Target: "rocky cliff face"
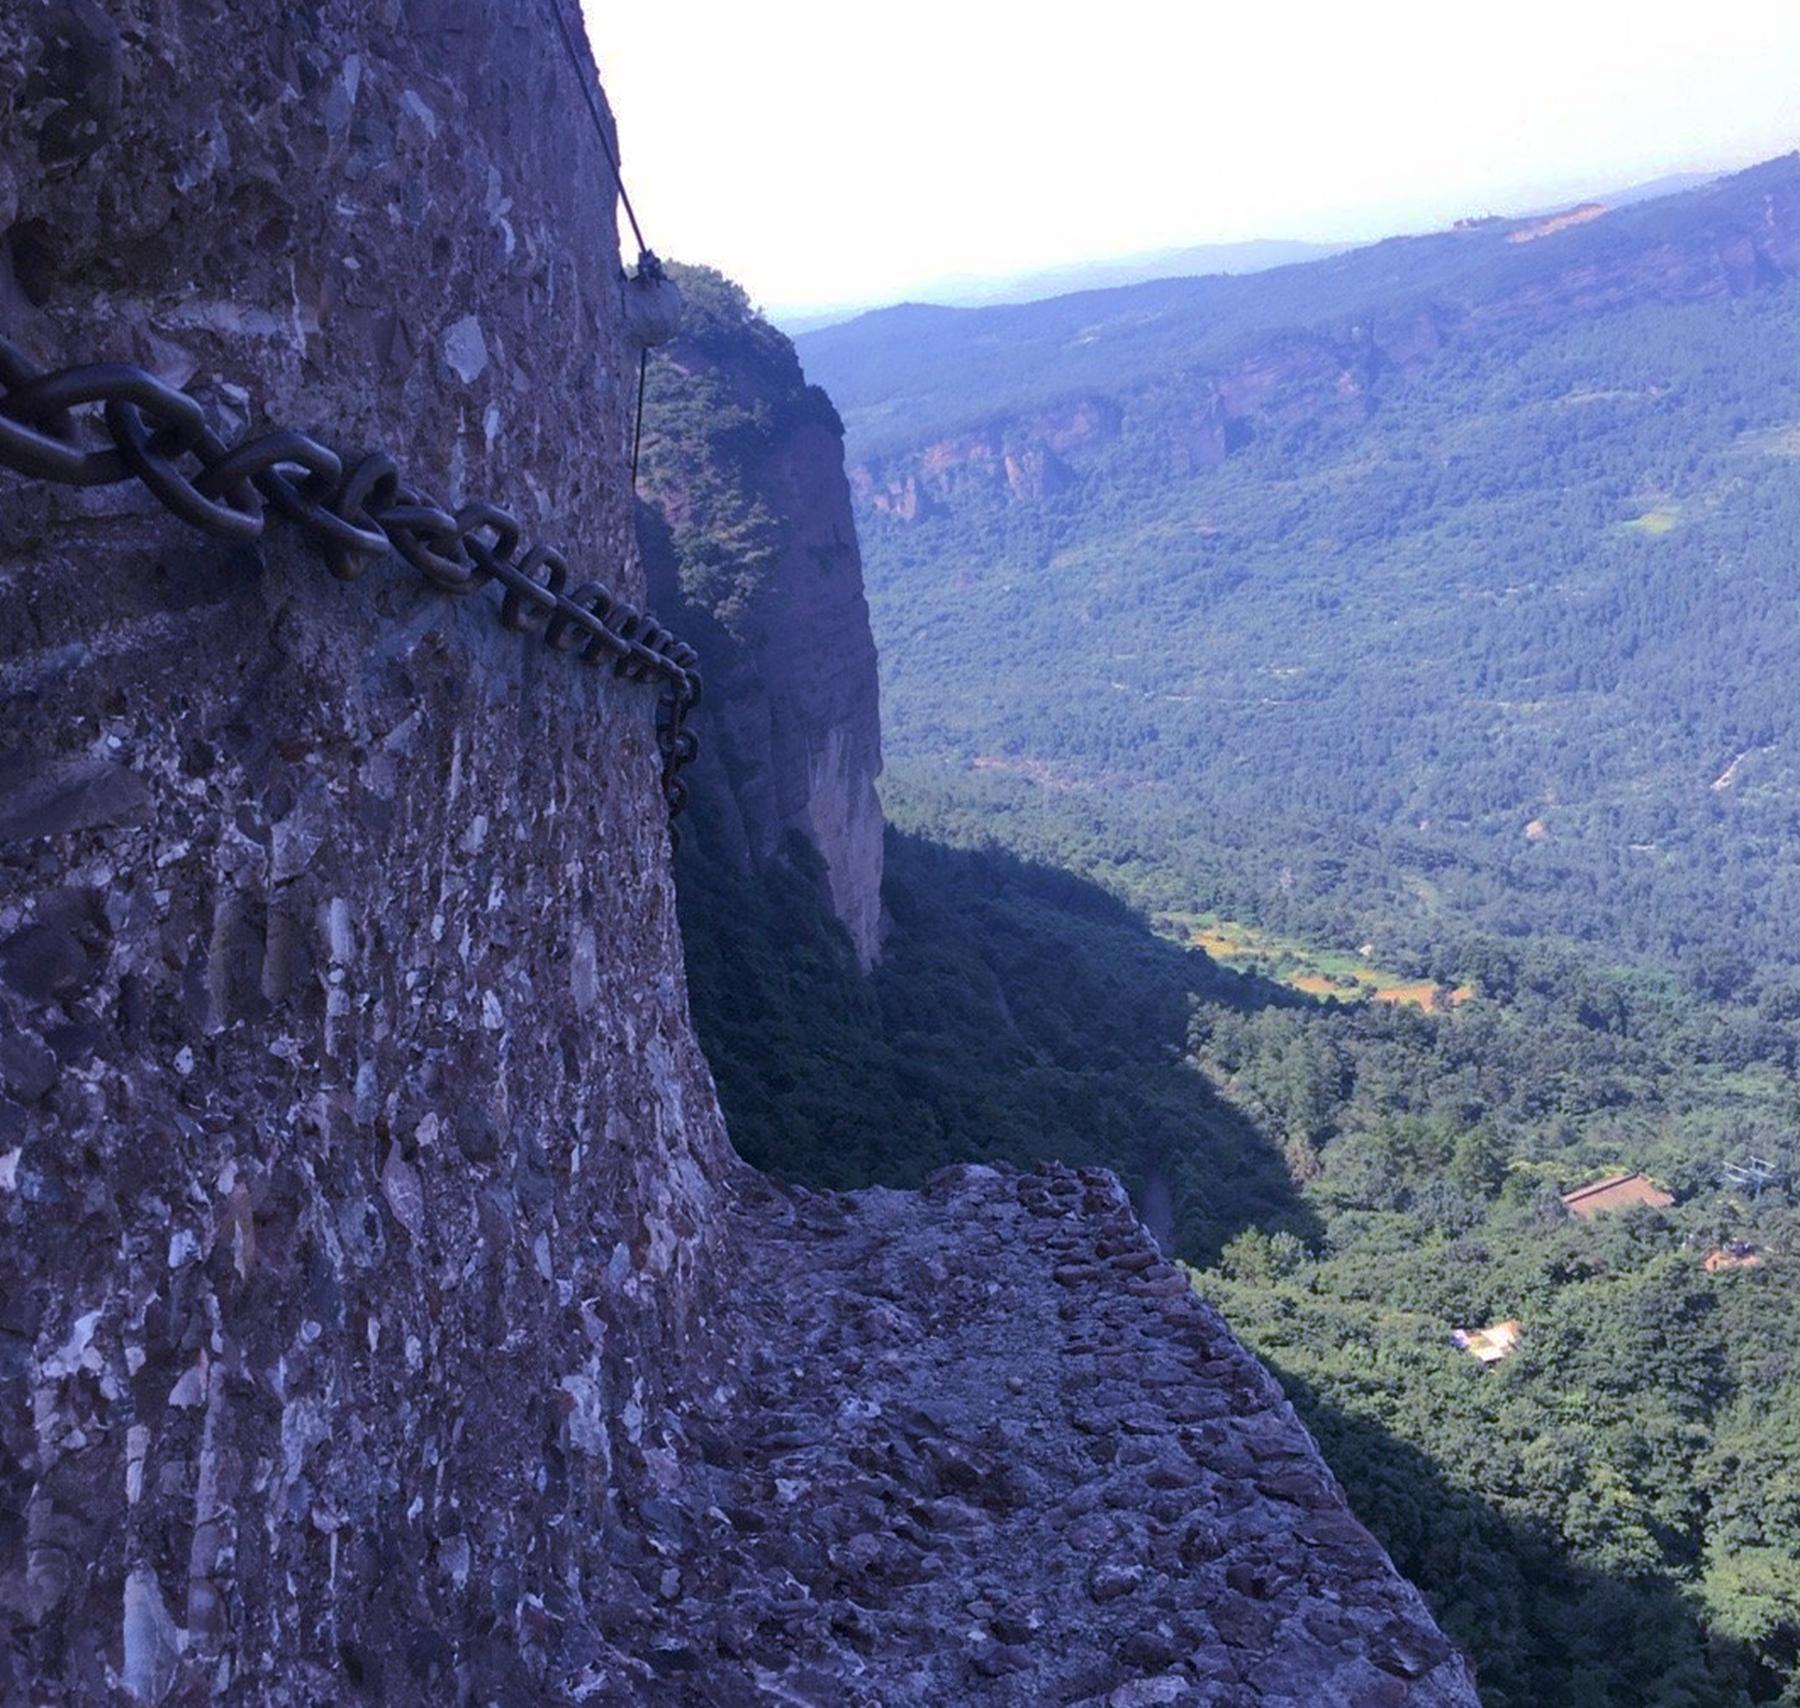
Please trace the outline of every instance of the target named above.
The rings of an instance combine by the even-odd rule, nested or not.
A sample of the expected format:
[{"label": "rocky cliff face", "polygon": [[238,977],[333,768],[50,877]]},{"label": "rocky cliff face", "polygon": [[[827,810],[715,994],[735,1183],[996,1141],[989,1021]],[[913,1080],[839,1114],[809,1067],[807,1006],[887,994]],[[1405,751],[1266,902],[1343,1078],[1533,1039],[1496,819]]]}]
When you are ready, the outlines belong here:
[{"label": "rocky cliff face", "polygon": [[916,455],[888,461],[873,457],[854,464],[849,474],[855,502],[864,509],[908,523],[923,519],[943,504],[970,500],[1037,501],[1068,488],[1075,478],[1070,463],[1097,452],[1119,434],[1120,410],[1111,400],[1089,396],[1063,407],[997,423],[931,443]]},{"label": "rocky cliff face", "polygon": [[690,305],[683,333],[654,360],[647,409],[642,484],[646,557],[658,605],[683,612],[707,668],[710,744],[694,776],[709,808],[705,821],[742,870],[777,858],[788,835],[799,834],[824,858],[827,899],[866,969],[880,950],[883,818],[874,783],[881,767],[876,661],[843,462],[842,426],[824,393],[807,386],[789,341],[752,312],[738,289],[704,269],[676,268]]},{"label": "rocky cliff face", "polygon": [[[391,559],[345,587],[280,523],[253,545],[219,546],[168,516],[134,483],[74,490],[0,476],[0,1699],[15,1703],[1021,1702],[1078,1691],[1111,1703],[1472,1703],[1466,1672],[1344,1503],[1270,1383],[1148,1246],[1110,1177],[953,1175],[924,1197],[780,1193],[734,1161],[688,1024],[648,693],[498,626],[491,592],[448,600]],[[222,430],[289,421],[343,446],[387,446],[423,487],[502,500],[585,572],[639,593],[625,444],[630,383],[605,173],[569,57],[538,5],[451,0],[222,7],[81,2],[0,15],[0,301],[6,333],[42,365],[128,356],[190,388]]]},{"label": "rocky cliff face", "polygon": [[[0,1605],[12,1636],[0,1653],[5,1701],[228,1700],[535,1700],[593,1644],[583,1565],[620,1521],[619,1494],[670,1451],[658,1418],[670,1387],[692,1381],[719,1275],[715,1205],[733,1164],[687,1018],[648,691],[500,627],[489,595],[447,599],[393,559],[347,587],[283,524],[252,546],[217,545],[167,514],[135,483],[81,490],[0,479],[0,1297]],[[622,347],[609,177],[571,63],[541,7],[522,4],[133,5],[11,7],[0,21],[0,295],[7,333],[42,365],[132,358],[205,398],[222,427],[294,423],[339,446],[385,446],[418,483],[451,502],[491,496],[592,577],[642,598],[623,455],[635,362]]]}]

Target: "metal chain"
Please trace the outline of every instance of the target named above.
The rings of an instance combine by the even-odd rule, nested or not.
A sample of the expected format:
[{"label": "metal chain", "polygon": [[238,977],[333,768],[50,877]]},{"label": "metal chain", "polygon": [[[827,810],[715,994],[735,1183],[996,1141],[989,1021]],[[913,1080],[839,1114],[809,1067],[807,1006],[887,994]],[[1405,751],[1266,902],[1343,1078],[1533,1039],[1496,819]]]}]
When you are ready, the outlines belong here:
[{"label": "metal chain", "polygon": [[[393,459],[378,450],[347,464],[338,454],[305,433],[280,428],[227,445],[209,428],[199,401],[132,364],[109,362],[44,371],[0,336],[0,466],[32,479],[86,487],[137,479],[169,511],[195,527],[241,542],[263,534],[268,505],[299,525],[320,549],[332,574],[343,582],[358,579],[371,561],[395,549],[437,591],[466,595],[493,581],[504,590],[495,613],[512,632],[540,631],[544,644],[631,681],[661,684],[656,735],[671,833],[689,795],[679,773],[698,753],[697,739],[684,723],[702,695],[697,653],[650,617],[591,580],[567,591],[571,568],[557,549],[537,543],[524,547],[522,525],[506,511],[478,499],[451,511],[403,479]],[[74,411],[98,405],[100,433],[83,434]]]}]

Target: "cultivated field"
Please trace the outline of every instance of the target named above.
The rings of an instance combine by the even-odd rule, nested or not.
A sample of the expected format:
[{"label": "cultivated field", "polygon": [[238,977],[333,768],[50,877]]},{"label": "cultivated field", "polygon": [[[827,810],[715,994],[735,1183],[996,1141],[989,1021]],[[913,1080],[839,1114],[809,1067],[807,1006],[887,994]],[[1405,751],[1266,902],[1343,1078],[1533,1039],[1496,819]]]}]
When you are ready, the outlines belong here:
[{"label": "cultivated field", "polygon": [[1240,922],[1205,913],[1161,915],[1156,923],[1161,930],[1236,970],[1253,972],[1320,999],[1333,998],[1342,1001],[1369,1000],[1415,1006],[1430,1012],[1461,1005],[1475,995],[1472,986],[1441,987],[1380,966],[1369,951],[1322,949]]}]

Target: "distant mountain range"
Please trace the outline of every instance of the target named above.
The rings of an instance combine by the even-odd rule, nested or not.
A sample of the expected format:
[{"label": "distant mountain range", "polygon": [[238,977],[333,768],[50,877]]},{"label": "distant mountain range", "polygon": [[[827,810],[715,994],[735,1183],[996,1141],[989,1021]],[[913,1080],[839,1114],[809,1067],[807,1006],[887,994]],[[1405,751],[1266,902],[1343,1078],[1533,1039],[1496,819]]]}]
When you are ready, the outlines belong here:
[{"label": "distant mountain range", "polygon": [[[1251,273],[1340,253],[1353,244],[1271,239],[1170,248],[1004,276],[963,275],[946,278],[927,290],[930,302],[948,306],[974,306],[1026,302],[1059,295],[1174,276]],[[775,316],[779,325],[792,336],[847,321],[875,305],[864,305]]]},{"label": "distant mountain range", "polygon": [[[1328,257],[1364,245],[1359,240],[1315,241],[1288,239],[1252,240],[1165,248],[1005,275],[951,275],[922,291],[920,299],[940,306],[971,307],[1029,302],[1056,296],[1168,278],[1253,273]],[[1675,173],[1595,197],[1611,207],[1622,207],[1712,182],[1716,172]],[[792,337],[838,324],[878,307],[864,303],[817,310],[774,313],[774,321]],[[1563,203],[1529,211],[1520,217],[1541,217],[1577,204]]]}]

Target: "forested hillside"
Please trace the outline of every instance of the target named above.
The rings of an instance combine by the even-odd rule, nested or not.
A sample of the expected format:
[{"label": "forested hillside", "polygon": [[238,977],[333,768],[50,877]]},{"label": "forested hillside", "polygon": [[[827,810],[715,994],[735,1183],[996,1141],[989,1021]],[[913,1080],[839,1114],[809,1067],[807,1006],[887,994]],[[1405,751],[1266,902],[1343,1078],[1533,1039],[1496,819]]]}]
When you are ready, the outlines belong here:
[{"label": "forested hillside", "polygon": [[[738,1144],[765,1166],[832,1185],[911,1181],[952,1158],[1056,1155],[1120,1168],[1147,1216],[1289,1389],[1356,1504],[1476,1663],[1491,1708],[1728,1708],[1800,1698],[1800,1373],[1789,1350],[1799,1315],[1800,964],[1786,922],[1800,846],[1786,679],[1800,652],[1791,564],[1800,478],[1800,290],[1752,230],[1800,201],[1800,166],[1779,162],[1722,189],[1543,232],[1516,223],[1394,245],[1262,280],[1190,281],[973,316],[940,345],[929,312],[877,318],[860,379],[833,371],[851,345],[801,341],[862,446],[862,531],[884,664],[890,941],[869,980],[823,912],[805,853],[753,880],[713,856],[703,810],[680,872],[694,1010]],[[1649,1204],[1586,1222],[1562,1204],[1571,1188],[1641,1170]],[[1518,1338],[1487,1368],[1452,1335],[1506,1324]]]},{"label": "forested hillside", "polygon": [[1562,225],[1489,224],[1248,278],[1176,281],[1002,310],[893,312],[801,340],[810,370],[839,400],[859,459],[865,553],[883,667],[888,750],[898,780],[1019,826],[1018,843],[1125,881],[1157,906],[1205,906],[1346,941],[1437,952],[1461,933],[1560,935],[1623,957],[1711,951],[1721,963],[1786,961],[1800,888],[1794,841],[1800,786],[1792,680],[1800,666],[1792,543],[1800,528],[1800,285],[1800,161],[1786,159],[1699,191]]},{"label": "forested hillside", "polygon": [[[1754,1154],[1792,1170],[1800,991],[1770,986],[1727,1008],[1655,979],[1596,975],[1575,959],[1529,951],[1493,971],[1508,991],[1441,1014],[1370,1002],[1321,1002],[1153,934],[1131,909],[1072,876],[1001,853],[891,832],[886,892],[896,925],[883,966],[864,979],[805,866],[747,881],[709,857],[702,823],[681,855],[681,905],[695,1012],[737,1144],[757,1164],[821,1185],[913,1184],[948,1160],[1101,1162],[1120,1170],[1162,1237],[1200,1269],[1199,1284],[1283,1381],[1367,1521],[1476,1664],[1489,1708],[1721,1708],[1793,1700],[1800,1641],[1800,1372],[1789,1348],[1800,1311],[1800,1218],[1780,1188],[1752,1197],[1721,1184],[1721,1166]],[[1675,1190],[1678,1203],[1585,1225],[1563,1211],[1558,1190],[1637,1166]],[[1451,1342],[1453,1330],[1520,1321],[1519,1350],[1491,1371]],[[1756,1262],[1707,1271],[1708,1254],[1753,1247]]]}]

